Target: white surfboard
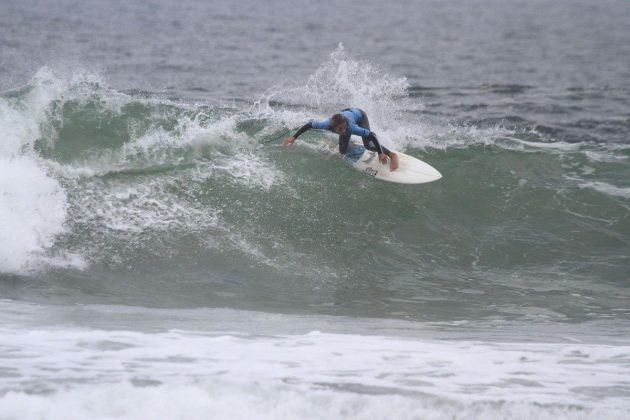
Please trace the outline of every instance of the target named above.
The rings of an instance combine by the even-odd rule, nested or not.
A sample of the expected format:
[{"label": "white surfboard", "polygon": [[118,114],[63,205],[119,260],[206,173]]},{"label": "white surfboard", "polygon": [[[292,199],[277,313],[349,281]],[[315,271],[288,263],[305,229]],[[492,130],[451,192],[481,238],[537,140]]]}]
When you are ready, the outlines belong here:
[{"label": "white surfboard", "polygon": [[355,161],[347,159],[352,166],[359,171],[371,177],[390,182],[406,184],[417,184],[435,181],[442,177],[439,171],[428,164],[418,159],[400,152],[394,151],[398,156],[399,166],[395,171],[390,171],[389,162],[385,164],[380,163],[376,152],[365,150],[361,156]]}]

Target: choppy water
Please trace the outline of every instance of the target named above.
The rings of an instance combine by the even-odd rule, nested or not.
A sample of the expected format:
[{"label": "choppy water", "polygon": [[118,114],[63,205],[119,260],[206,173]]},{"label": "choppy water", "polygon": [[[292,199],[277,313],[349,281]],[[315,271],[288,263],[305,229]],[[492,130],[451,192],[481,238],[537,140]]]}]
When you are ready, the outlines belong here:
[{"label": "choppy water", "polygon": [[[476,1],[316,4],[286,1],[225,3],[167,2],[0,3],[0,315],[0,418],[128,418],[287,417],[342,418],[626,418],[630,409],[630,282],[630,42],[630,10],[624,2]],[[373,181],[344,164],[331,147],[335,138],[311,131],[290,148],[270,140],[312,118],[322,118],[349,105],[365,109],[384,144],[427,161],[445,176],[439,181],[417,187]]]}]

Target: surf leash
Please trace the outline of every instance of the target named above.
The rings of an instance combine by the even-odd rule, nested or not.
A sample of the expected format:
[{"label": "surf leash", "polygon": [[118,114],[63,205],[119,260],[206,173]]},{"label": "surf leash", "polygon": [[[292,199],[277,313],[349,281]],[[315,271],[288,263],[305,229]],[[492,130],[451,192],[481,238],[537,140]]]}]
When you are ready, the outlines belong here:
[{"label": "surf leash", "polygon": [[261,144],[267,144],[277,140],[286,135],[296,130],[301,127],[295,127],[297,128],[288,129],[282,132],[281,134],[274,137],[268,140],[261,142]]}]

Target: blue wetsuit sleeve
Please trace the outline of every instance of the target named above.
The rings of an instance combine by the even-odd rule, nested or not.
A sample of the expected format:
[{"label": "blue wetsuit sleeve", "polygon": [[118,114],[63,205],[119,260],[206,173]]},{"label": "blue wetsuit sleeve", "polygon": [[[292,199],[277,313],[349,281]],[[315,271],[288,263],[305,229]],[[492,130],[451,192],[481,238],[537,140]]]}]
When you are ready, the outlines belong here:
[{"label": "blue wetsuit sleeve", "polygon": [[323,129],[328,130],[330,125],[330,118],[322,120],[313,120],[307,123],[298,130],[293,136],[296,139],[302,134],[310,129]]},{"label": "blue wetsuit sleeve", "polygon": [[332,119],[328,118],[327,119],[321,120],[315,120],[311,121],[311,124],[313,129],[328,129],[330,125]]}]

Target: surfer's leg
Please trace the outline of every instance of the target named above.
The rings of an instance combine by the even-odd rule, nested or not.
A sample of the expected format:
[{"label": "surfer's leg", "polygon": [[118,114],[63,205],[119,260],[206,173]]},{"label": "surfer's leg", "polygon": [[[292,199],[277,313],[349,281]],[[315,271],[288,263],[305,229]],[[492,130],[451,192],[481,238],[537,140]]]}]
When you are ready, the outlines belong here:
[{"label": "surfer's leg", "polygon": [[359,125],[359,127],[364,128],[368,130],[370,130],[370,127],[368,118],[366,113],[362,110],[360,110],[361,112],[361,118],[357,121],[357,125]]}]

